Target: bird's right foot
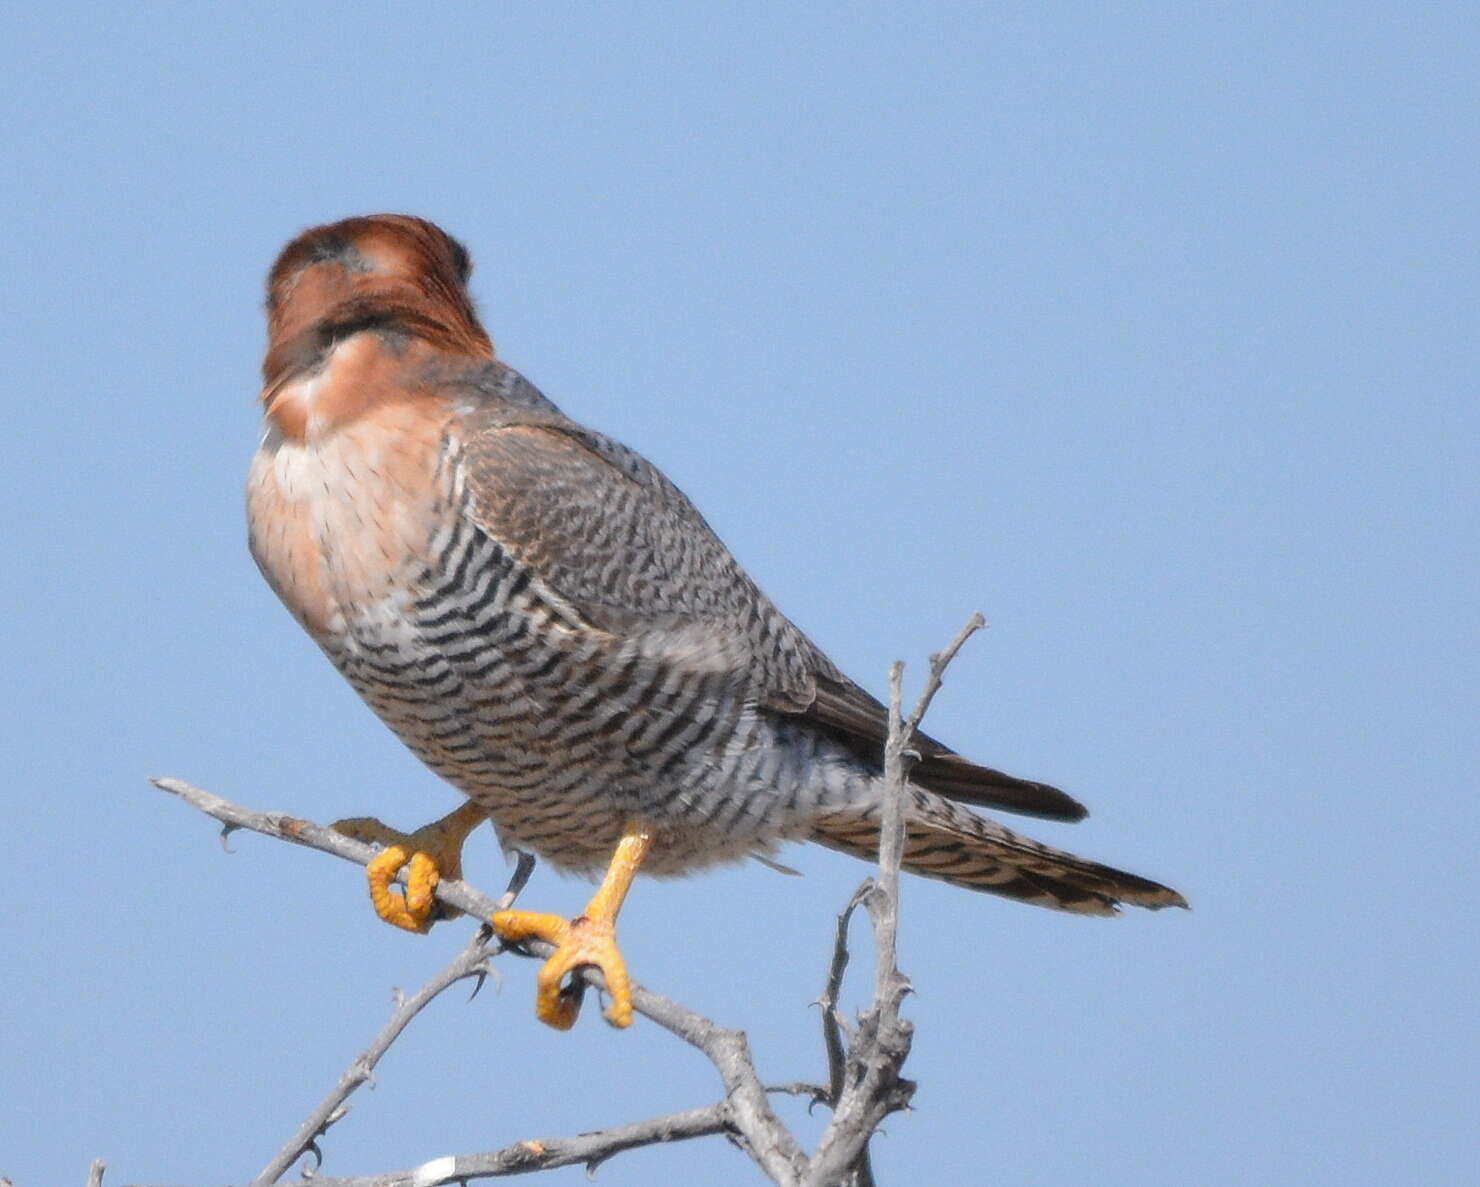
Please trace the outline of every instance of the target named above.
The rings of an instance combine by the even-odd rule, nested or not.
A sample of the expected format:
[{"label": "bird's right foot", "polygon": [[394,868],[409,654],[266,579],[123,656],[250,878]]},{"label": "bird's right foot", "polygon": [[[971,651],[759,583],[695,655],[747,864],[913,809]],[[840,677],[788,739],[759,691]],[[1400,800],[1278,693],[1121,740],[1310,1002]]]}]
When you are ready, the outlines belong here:
[{"label": "bird's right foot", "polygon": [[[354,839],[385,846],[366,868],[369,892],[376,914],[387,923],[418,934],[428,931],[433,921],[457,913],[447,910],[434,914],[436,887],[441,878],[461,878],[461,851],[467,837],[488,815],[470,800],[446,816],[408,835],[392,828],[373,817],[349,818],[331,824],[333,830]],[[392,885],[403,867],[406,871],[406,889],[404,895]]]}]

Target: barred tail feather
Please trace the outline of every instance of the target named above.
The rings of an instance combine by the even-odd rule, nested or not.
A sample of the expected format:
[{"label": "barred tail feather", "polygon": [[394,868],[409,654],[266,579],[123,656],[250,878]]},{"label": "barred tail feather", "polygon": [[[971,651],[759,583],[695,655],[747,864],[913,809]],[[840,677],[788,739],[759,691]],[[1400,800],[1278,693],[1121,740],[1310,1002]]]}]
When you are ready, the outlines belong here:
[{"label": "barred tail feather", "polygon": [[[1021,835],[925,790],[911,787],[908,794],[903,868],[919,875],[1045,907],[1079,914],[1114,915],[1122,903],[1155,909],[1188,905],[1181,894],[1156,882],[1069,854]],[[814,841],[867,860],[876,860],[879,834],[877,805],[858,805],[826,812],[814,821]]]}]

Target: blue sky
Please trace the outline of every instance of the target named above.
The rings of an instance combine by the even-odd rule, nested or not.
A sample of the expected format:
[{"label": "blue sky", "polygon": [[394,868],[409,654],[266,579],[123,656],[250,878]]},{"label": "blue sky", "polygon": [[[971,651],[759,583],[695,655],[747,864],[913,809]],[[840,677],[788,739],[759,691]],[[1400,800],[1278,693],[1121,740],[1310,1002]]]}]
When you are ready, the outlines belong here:
[{"label": "blue sky", "polygon": [[[261,279],[279,246],[303,226],[354,213],[401,209],[436,219],[472,248],[475,292],[500,352],[573,416],[635,445],[685,488],[761,584],[847,671],[880,693],[892,659],[919,661],[977,608],[992,624],[954,668],[929,726],[971,756],[1064,786],[1092,807],[1088,822],[1027,831],[1179,887],[1193,912],[1082,921],[912,880],[905,888],[901,963],[914,980],[916,1108],[875,1145],[881,1181],[1155,1184],[1453,1183],[1474,1168],[1476,744],[1477,21],[1472,5],[1345,5],[1282,5],[270,6],[61,5],[0,16],[7,238],[3,295],[13,445],[1,474],[13,561],[5,567],[8,908],[0,918],[0,1172],[22,1187],[81,1181],[91,1157],[110,1160],[109,1183],[242,1183],[261,1166],[388,1014],[393,986],[418,986],[464,941],[464,926],[410,938],[375,922],[352,868],[252,836],[222,852],[210,823],[147,786],[145,776],[172,773],[246,804],[324,820],[368,812],[415,826],[457,802],[359,703],[267,592],[244,551],[241,486],[256,435]],[[709,1066],[648,1026],[549,1033],[531,1017],[533,967],[506,960],[501,992],[446,997],[417,1022],[326,1144],[329,1172],[367,1173],[707,1103],[718,1091]],[[815,1011],[833,918],[867,868],[821,849],[793,849],[799,881],[753,866],[634,890],[622,938],[635,977],[748,1034],[768,1080],[819,1075]],[[714,1142],[627,1154],[600,1170],[605,1184],[753,1181],[742,1156]],[[542,870],[524,902],[571,912],[587,888]],[[472,880],[496,890],[505,872],[490,838],[469,847]]]}]

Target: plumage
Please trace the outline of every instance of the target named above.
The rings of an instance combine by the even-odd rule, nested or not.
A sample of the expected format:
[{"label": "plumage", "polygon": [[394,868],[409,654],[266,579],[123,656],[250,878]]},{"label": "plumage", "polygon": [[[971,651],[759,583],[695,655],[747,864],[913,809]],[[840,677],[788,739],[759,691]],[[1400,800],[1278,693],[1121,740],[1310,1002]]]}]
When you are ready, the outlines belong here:
[{"label": "plumage", "polygon": [[[274,590],[370,706],[426,764],[488,812],[503,838],[570,870],[600,871],[636,820],[652,833],[636,851],[644,873],[679,874],[807,838],[867,858],[875,851],[885,713],[880,703],[843,675],[751,581],[686,497],[640,455],[568,418],[495,355],[467,297],[468,253],[430,222],[381,214],[308,230],[287,247],[269,275],[269,347],[264,369],[265,433],[249,479],[250,548]],[[1032,903],[1085,914],[1113,913],[1116,904],[1186,905],[1174,890],[1019,837],[963,803],[1075,821],[1085,809],[1058,789],[976,765],[932,739],[921,738],[909,796],[906,866],[918,874]]]}]

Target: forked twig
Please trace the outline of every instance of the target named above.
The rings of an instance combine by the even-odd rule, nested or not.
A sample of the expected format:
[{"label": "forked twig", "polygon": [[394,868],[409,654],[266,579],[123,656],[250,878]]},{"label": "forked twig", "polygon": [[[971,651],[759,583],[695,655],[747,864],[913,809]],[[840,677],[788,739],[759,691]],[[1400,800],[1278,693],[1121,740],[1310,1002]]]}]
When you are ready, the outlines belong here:
[{"label": "forked twig", "polygon": [[294,1134],[254,1179],[251,1187],[271,1187],[304,1153],[317,1153],[317,1139],[347,1112],[346,1102],[349,1096],[365,1083],[372,1081],[374,1068],[413,1018],[444,990],[464,979],[487,975],[492,939],[491,929],[479,928],[465,948],[444,968],[410,997],[399,1003],[388,1023],[341,1075],[335,1086],[312,1111]]}]

